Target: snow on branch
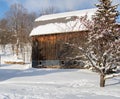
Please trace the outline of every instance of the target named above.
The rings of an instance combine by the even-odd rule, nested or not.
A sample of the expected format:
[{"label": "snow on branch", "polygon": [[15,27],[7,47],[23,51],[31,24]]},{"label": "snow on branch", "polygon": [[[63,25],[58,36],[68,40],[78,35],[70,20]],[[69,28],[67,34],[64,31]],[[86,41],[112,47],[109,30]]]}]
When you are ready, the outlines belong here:
[{"label": "snow on branch", "polygon": [[116,74],[107,75],[106,74],[105,79],[111,79],[111,78],[120,76],[120,73]]}]

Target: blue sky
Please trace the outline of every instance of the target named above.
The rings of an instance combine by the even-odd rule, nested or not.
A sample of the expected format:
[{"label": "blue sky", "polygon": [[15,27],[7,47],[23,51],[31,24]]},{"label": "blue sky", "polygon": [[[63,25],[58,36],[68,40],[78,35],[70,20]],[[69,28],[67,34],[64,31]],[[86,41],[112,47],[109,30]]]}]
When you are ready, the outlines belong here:
[{"label": "blue sky", "polygon": [[4,13],[9,9],[9,5],[3,0],[0,0],[0,18],[4,17]]},{"label": "blue sky", "polygon": [[[0,0],[0,18],[3,18],[4,17],[4,13],[9,10],[10,5],[14,4],[15,3],[20,3],[24,5],[26,9],[29,9],[27,10],[31,12],[33,11],[38,12],[36,11],[40,11],[40,9],[48,8],[49,6],[53,6],[58,8],[61,12],[63,12],[67,10],[78,10],[92,8],[96,7],[94,6],[97,2],[98,4],[98,0]],[[120,4],[120,0],[113,0],[114,3]],[[118,10],[120,11],[120,6],[119,4]]]}]

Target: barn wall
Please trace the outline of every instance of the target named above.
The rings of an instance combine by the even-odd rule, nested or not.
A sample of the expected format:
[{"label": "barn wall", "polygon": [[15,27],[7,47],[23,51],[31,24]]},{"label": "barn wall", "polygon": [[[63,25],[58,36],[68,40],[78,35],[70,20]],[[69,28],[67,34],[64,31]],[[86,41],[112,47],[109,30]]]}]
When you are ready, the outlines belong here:
[{"label": "barn wall", "polygon": [[[50,62],[51,59],[52,64],[56,65],[55,64],[58,64],[58,60],[61,60],[59,59],[59,53],[61,48],[61,44],[62,44],[62,42],[66,42],[66,43],[69,42],[71,39],[74,38],[74,41],[76,38],[79,38],[79,40],[81,40],[82,41],[86,36],[88,32],[88,31],[81,31],[81,32],[71,32],[71,33],[59,33],[59,34],[40,35],[40,36],[34,36],[34,37],[32,37],[33,45],[32,45],[32,61],[34,65],[38,65],[41,64],[41,62],[44,63],[45,65],[44,60],[46,60]],[[55,64],[53,63],[53,60],[56,60]],[[64,60],[64,59],[63,60]],[[48,64],[47,65],[48,65]]]}]

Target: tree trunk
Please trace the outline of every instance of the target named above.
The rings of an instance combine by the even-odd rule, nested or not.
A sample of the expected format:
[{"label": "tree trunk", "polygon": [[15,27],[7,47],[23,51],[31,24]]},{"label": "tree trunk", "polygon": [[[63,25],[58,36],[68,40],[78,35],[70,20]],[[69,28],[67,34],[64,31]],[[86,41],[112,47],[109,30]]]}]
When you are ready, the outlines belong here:
[{"label": "tree trunk", "polygon": [[18,45],[16,45],[16,55],[18,58],[18,52],[19,50]]},{"label": "tree trunk", "polygon": [[105,78],[104,80],[105,75],[104,74],[100,74],[100,87],[105,87]]},{"label": "tree trunk", "polygon": [[14,50],[14,45],[12,43],[12,52],[14,56],[15,48]]},{"label": "tree trunk", "polygon": [[16,47],[16,55],[18,59],[19,47],[19,38],[17,38]]}]

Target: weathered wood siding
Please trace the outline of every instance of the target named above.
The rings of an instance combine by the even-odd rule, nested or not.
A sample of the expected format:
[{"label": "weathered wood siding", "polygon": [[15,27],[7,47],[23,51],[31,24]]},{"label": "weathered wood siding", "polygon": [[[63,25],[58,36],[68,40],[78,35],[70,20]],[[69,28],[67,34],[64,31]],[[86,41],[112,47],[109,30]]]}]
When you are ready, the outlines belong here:
[{"label": "weathered wood siding", "polygon": [[33,42],[32,47],[32,60],[33,62],[36,61],[40,62],[42,60],[59,60],[59,53],[61,48],[60,47],[62,46],[60,46],[62,42],[66,42],[67,43],[70,39],[74,38],[75,41],[75,38],[79,38],[79,40],[84,39],[85,39],[86,34],[87,36],[88,31],[81,31],[79,32],[64,33],[54,34],[45,35],[33,36],[32,39]]}]

